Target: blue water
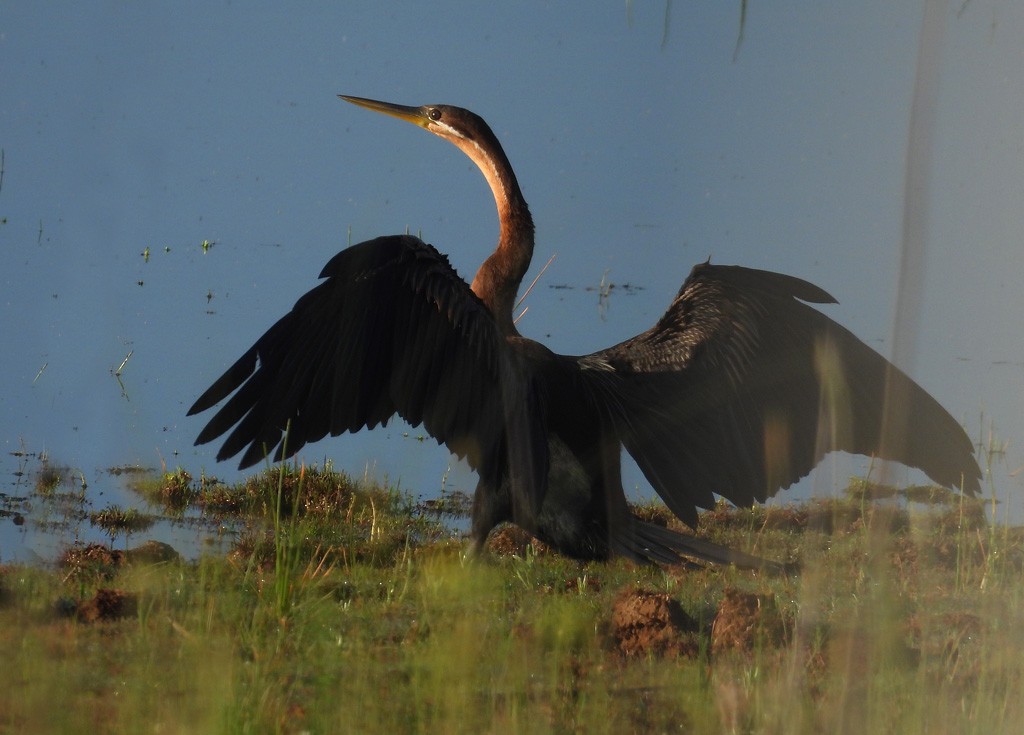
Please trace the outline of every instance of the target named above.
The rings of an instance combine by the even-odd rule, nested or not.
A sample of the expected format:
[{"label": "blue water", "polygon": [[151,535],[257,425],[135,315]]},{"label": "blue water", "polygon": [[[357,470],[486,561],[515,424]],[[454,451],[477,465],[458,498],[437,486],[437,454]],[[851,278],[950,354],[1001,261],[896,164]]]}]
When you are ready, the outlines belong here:
[{"label": "blue water", "polygon": [[[128,465],[238,477],[231,466],[213,461],[214,448],[191,446],[204,419],[183,416],[195,397],[314,282],[322,264],[347,243],[408,230],[436,244],[469,277],[497,236],[493,203],[479,172],[452,147],[408,125],[341,103],[334,95],[347,93],[413,104],[445,102],[471,107],[488,119],[505,145],[536,218],[539,245],[531,278],[552,253],[558,255],[532,294],[521,330],[563,353],[587,353],[631,336],[655,322],[694,263],[707,258],[782,271],[814,281],[841,300],[827,312],[885,354],[892,348],[909,114],[922,9],[902,4],[752,9],[737,53],[738,3],[672,4],[672,13],[643,3],[588,11],[536,2],[500,8],[443,3],[321,7],[299,13],[270,5],[146,4],[79,7],[24,4],[7,11],[0,33],[0,345],[0,494],[27,498],[20,454],[43,455],[84,475],[93,506],[139,502],[108,469]],[[1019,514],[1024,418],[1024,349],[1014,315],[1024,312],[1024,208],[1019,206],[1024,164],[1016,122],[1024,118],[1024,75],[1018,62],[1024,4],[988,9],[974,3],[945,24],[924,259],[915,266],[923,281],[912,349],[902,365],[979,438],[1011,441],[991,480],[1003,514]],[[471,490],[473,475],[419,432],[395,423],[381,431],[314,444],[302,457],[393,482],[425,497],[447,486]],[[0,561],[53,554],[54,539],[0,516]],[[778,500],[833,493],[863,464],[839,457]],[[599,310],[593,289],[603,278],[644,287]],[[651,491],[633,467],[625,481],[641,497]]]}]

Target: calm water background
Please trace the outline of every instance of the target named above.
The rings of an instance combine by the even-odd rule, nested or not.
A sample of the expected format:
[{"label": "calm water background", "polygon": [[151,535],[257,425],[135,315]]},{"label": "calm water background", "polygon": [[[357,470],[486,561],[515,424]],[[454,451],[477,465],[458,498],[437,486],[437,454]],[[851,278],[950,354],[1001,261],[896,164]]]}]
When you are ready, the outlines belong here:
[{"label": "calm water background", "polygon": [[[534,274],[553,253],[558,255],[532,294],[520,330],[563,353],[586,353],[633,335],[657,320],[693,264],[706,258],[787,272],[823,286],[842,302],[826,311],[885,355],[892,350],[910,113],[924,4],[880,2],[751,4],[738,49],[739,3],[478,4],[453,2],[316,4],[299,12],[267,3],[20,3],[4,9],[0,26],[0,289],[0,494],[27,498],[40,453],[85,478],[91,505],[140,504],[107,469],[129,464],[238,478],[233,466],[213,462],[214,447],[191,446],[205,419],[183,416],[194,398],[313,284],[322,265],[347,243],[408,229],[448,252],[455,267],[468,278],[495,243],[496,223],[491,196],[474,166],[451,146],[408,125],[343,104],[337,92],[415,104],[445,102],[469,107],[486,117],[503,142],[534,213],[539,237]],[[979,0],[943,10],[926,221],[926,258],[914,265],[923,286],[905,367],[980,439],[991,430],[1011,444],[992,476],[1003,516],[1019,519],[1024,411],[1024,352],[1019,325],[1024,303],[1024,2]],[[395,482],[418,496],[474,485],[473,475],[417,430],[397,424],[309,446],[301,457]],[[61,540],[38,532],[30,514],[24,526],[0,517],[0,561],[51,557]],[[866,464],[837,456],[775,502],[833,493]],[[594,289],[604,278],[623,285],[601,309]],[[640,497],[652,492],[633,466],[625,482]],[[151,535],[182,544],[190,532],[158,527]],[[82,537],[102,537],[83,523]]]}]

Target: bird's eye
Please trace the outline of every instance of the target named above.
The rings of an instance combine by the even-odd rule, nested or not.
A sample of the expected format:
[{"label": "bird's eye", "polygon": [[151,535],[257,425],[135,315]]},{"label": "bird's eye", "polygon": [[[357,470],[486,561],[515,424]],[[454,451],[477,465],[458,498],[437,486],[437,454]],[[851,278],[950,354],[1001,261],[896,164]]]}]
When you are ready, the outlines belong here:
[{"label": "bird's eye", "polygon": [[440,110],[436,108],[432,108],[428,111],[428,115],[431,120],[436,121],[441,120],[442,114]]}]

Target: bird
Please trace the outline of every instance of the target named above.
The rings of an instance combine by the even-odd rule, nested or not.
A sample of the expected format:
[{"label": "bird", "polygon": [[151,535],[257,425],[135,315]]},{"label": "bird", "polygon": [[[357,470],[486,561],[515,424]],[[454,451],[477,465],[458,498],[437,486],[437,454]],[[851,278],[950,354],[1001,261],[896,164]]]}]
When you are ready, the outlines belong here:
[{"label": "bird", "polygon": [[282,461],[322,438],[386,424],[395,415],[425,430],[477,472],[469,532],[471,549],[481,551],[494,528],[510,521],[561,554],[585,561],[621,556],[642,564],[721,564],[778,571],[787,566],[636,516],[627,501],[621,479],[621,452],[627,451],[670,511],[691,530],[697,528],[698,510],[714,507],[717,496],[741,507],[764,501],[808,474],[827,453],[839,450],[898,462],[923,471],[934,483],[975,496],[982,476],[964,428],[911,378],[815,307],[837,301],[823,289],[796,277],[734,265],[697,263],[656,325],[614,346],[586,355],[562,355],[520,334],[512,314],[535,248],[535,225],[511,164],[491,127],[476,113],[451,105],[408,106],[339,94],[346,102],[409,122],[455,145],[479,167],[495,199],[499,229],[497,245],[468,284],[437,248],[410,234],[383,236],[348,247],[331,258],[320,274],[321,282],[303,296],[197,399],[187,414],[201,413],[226,400],[196,437],[197,446],[226,435],[216,457],[219,462],[240,454],[240,470],[266,459]]}]

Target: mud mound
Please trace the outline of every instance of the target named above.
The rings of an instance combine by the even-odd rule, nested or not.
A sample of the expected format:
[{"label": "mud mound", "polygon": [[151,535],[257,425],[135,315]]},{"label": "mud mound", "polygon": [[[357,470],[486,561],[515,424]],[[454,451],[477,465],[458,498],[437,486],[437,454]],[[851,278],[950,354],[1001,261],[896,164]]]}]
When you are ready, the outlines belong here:
[{"label": "mud mound", "polygon": [[125,552],[125,557],[130,563],[151,564],[180,561],[181,555],[169,544],[153,540],[149,540]]},{"label": "mud mound", "polygon": [[486,546],[492,553],[502,556],[526,556],[528,546],[532,546],[534,554],[538,555],[548,553],[548,547],[517,526],[510,524],[506,524],[494,530],[488,539]]},{"label": "mud mound", "polygon": [[698,634],[700,625],[684,612],[678,601],[666,594],[637,589],[627,589],[620,594],[613,604],[612,617],[612,632],[616,646],[621,653],[627,656],[643,656],[647,655],[696,657],[699,650]]},{"label": "mud mound", "polygon": [[99,589],[93,598],[79,603],[77,611],[79,621],[89,623],[114,620],[135,615],[137,608],[137,600],[135,596],[122,590],[112,589]]},{"label": "mud mound", "polygon": [[782,646],[787,640],[786,626],[776,604],[774,595],[769,593],[758,594],[743,592],[730,587],[725,593],[719,607],[711,630],[711,653],[715,654],[730,650],[752,651],[756,645],[774,647]]}]

